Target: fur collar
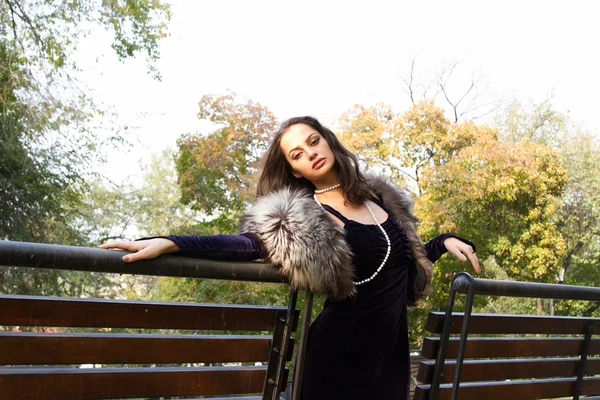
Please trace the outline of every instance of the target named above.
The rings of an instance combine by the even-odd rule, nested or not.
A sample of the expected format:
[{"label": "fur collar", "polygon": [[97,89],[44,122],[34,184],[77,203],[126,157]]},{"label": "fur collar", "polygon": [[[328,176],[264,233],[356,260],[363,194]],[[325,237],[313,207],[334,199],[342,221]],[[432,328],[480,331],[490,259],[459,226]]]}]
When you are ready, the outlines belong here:
[{"label": "fur collar", "polygon": [[[278,268],[294,289],[301,290],[308,289],[319,295],[324,295],[331,299],[342,299],[355,294],[354,275],[351,250],[345,239],[345,231],[331,221],[324,210],[315,203],[311,192],[304,190],[295,190],[286,188],[259,198],[240,221],[240,231],[253,233],[259,237],[266,250],[268,262]],[[416,230],[417,219],[412,213],[413,201],[408,192],[379,177],[369,177],[368,182],[376,196],[381,199],[405,231],[409,239],[413,254],[418,264],[426,271],[428,287],[432,274],[432,265],[427,256],[427,252]]]}]

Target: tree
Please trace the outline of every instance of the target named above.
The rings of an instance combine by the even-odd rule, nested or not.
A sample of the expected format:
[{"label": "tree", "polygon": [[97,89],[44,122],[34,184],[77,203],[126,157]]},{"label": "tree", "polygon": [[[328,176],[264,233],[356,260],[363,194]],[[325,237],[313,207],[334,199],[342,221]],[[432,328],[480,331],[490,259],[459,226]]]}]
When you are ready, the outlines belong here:
[{"label": "tree", "polygon": [[409,188],[416,188],[415,192],[422,194],[422,178],[425,171],[431,168],[445,164],[461,149],[474,143],[477,138],[496,136],[489,128],[477,125],[470,121],[454,125],[446,118],[443,110],[430,101],[416,101],[406,113],[395,113],[389,105],[379,104],[369,107],[357,105],[341,116],[337,123],[340,128],[340,138],[349,149],[359,155],[359,159],[368,167],[377,171],[383,171],[398,183],[406,183]]},{"label": "tree", "polygon": [[151,67],[158,56],[158,42],[166,33],[166,24],[170,16],[168,6],[159,1],[137,0],[92,1],[82,2],[35,0],[31,1],[3,0],[0,4],[0,171],[0,238],[14,240],[66,242],[81,243],[82,238],[65,223],[86,190],[85,175],[90,172],[87,167],[102,159],[102,146],[107,143],[124,141],[119,134],[102,139],[90,124],[95,115],[105,115],[92,98],[76,85],[71,74],[77,67],[71,58],[80,38],[88,34],[94,25],[111,28],[114,34],[113,47],[122,60],[145,51]]},{"label": "tree", "polygon": [[558,203],[557,198],[561,193],[568,176],[557,154],[546,146],[529,142],[518,144],[488,141],[462,149],[450,162],[427,175],[426,193],[419,203],[424,205],[421,214],[426,227],[456,228],[467,237],[477,238],[481,257],[494,256],[495,262],[512,279],[552,281],[560,266],[560,258],[564,252],[564,243],[553,220]]},{"label": "tree", "polygon": [[177,180],[177,173],[175,161],[175,152],[171,149],[166,149],[160,153],[152,154],[150,162],[142,167],[143,175],[142,184],[135,192],[135,202],[138,208],[138,212],[135,223],[139,234],[146,236],[156,236],[168,234],[193,234],[198,231],[197,226],[203,224],[205,217],[200,213],[181,203],[181,190]]},{"label": "tree", "polygon": [[0,4],[1,15],[0,20],[1,34],[3,38],[11,40],[16,48],[21,50],[33,64],[42,62],[51,74],[59,74],[65,66],[74,66],[72,55],[78,44],[79,39],[89,34],[93,26],[100,26],[113,33],[112,47],[121,61],[140,52],[145,53],[150,68],[154,70],[153,64],[159,57],[158,41],[166,35],[167,24],[170,18],[170,6],[159,0],[92,0],[83,2],[38,0],[3,0]]},{"label": "tree", "polygon": [[390,137],[388,144],[390,151],[396,154],[405,168],[410,168],[413,172],[414,181],[418,189],[418,193],[422,194],[424,189],[422,179],[426,171],[439,167],[447,163],[462,149],[473,144],[477,138],[486,139],[494,135],[490,130],[470,122],[452,124],[445,116],[443,110],[431,102],[423,101],[416,103],[399,118],[397,135]]},{"label": "tree", "polygon": [[562,262],[562,270],[558,280],[574,284],[600,285],[600,276],[598,266],[600,262],[600,145],[595,137],[585,134],[578,134],[571,137],[568,144],[562,147],[561,154],[569,172],[569,178],[562,196],[562,205],[559,210],[559,215],[557,224],[567,244],[567,250]]},{"label": "tree", "polygon": [[[567,113],[556,110],[551,97],[540,103],[512,101],[496,118],[496,123],[503,138],[516,143],[529,140],[545,144],[554,148],[559,155],[568,173],[568,178],[560,197],[561,202],[555,216],[556,225],[565,244],[565,252],[560,262],[561,268],[555,278],[555,282],[562,283],[589,285],[600,285],[600,275],[598,271],[600,260],[600,220],[597,215],[600,208],[600,147],[598,139],[573,122]],[[597,310],[598,305],[591,306],[572,302],[561,302],[557,304],[557,312],[567,312],[589,315]]]},{"label": "tree", "polygon": [[555,110],[550,97],[542,102],[537,104],[530,101],[525,103],[515,100],[508,103],[504,109],[496,115],[494,124],[497,128],[501,139],[514,142],[518,142],[524,140],[528,140],[547,145],[558,150],[560,146],[572,133],[575,129],[572,122],[568,116]]},{"label": "tree", "polygon": [[[178,140],[179,150],[176,163],[183,203],[214,218],[212,226],[217,227],[221,233],[234,231],[237,226],[237,218],[255,195],[260,158],[266,149],[277,126],[277,120],[269,109],[250,100],[242,101],[233,91],[221,96],[204,95],[199,104],[199,118],[208,120],[216,125],[216,131],[182,135]],[[211,231],[209,224],[206,228]]]},{"label": "tree", "polygon": [[[61,216],[77,201],[77,190],[74,186],[77,180],[74,176],[75,167],[64,162],[61,152],[55,148],[43,146],[32,131],[27,110],[27,105],[20,101],[19,94],[22,89],[30,87],[32,77],[26,67],[24,58],[12,49],[6,40],[0,39],[0,238],[27,241],[47,241],[52,233],[56,236],[58,224],[64,226]],[[78,244],[77,233],[69,229],[61,229],[65,236]]]}]

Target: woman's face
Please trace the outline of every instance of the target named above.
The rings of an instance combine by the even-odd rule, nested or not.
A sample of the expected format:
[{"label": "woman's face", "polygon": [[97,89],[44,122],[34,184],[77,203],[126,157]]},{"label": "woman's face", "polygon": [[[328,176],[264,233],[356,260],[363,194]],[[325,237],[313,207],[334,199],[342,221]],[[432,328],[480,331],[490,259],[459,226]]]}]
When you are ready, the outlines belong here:
[{"label": "woman's face", "polygon": [[308,125],[300,123],[290,126],[281,138],[280,147],[292,169],[294,176],[298,178],[303,177],[313,182],[326,181],[331,180],[334,174],[335,157],[324,137],[316,130]]}]

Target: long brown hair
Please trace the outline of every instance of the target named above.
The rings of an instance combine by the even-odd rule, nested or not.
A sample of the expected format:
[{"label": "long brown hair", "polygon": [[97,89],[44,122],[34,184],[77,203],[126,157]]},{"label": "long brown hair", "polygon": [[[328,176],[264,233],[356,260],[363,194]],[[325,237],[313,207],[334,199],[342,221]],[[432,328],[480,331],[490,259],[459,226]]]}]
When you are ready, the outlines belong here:
[{"label": "long brown hair", "polygon": [[347,202],[356,206],[361,205],[372,195],[364,175],[360,171],[357,157],[344,147],[332,131],[320,124],[318,120],[309,116],[289,118],[282,123],[265,155],[265,159],[262,172],[258,182],[257,195],[262,196],[285,187],[298,188],[305,188],[311,191],[315,191],[315,186],[308,180],[302,177],[297,179],[292,173],[292,169],[281,149],[280,145],[283,134],[292,126],[298,124],[304,124],[311,127],[321,134],[328,144],[335,157],[334,169],[337,173]]}]

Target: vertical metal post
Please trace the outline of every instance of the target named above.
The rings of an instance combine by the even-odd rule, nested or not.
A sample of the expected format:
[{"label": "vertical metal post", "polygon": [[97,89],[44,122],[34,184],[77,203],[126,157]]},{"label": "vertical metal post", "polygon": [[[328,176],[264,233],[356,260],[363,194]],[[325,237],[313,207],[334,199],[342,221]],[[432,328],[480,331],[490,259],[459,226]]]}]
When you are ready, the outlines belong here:
[{"label": "vertical metal post", "polygon": [[451,318],[456,292],[456,288],[453,281],[453,283],[451,287],[444,319],[444,324],[440,338],[440,343],[436,360],[432,381],[430,387],[428,400],[437,400],[441,380],[443,373],[451,327]]},{"label": "vertical metal post", "polygon": [[470,319],[473,303],[474,296],[473,279],[469,274],[470,279],[467,286],[467,300],[463,317],[463,323],[461,331],[461,335],[455,369],[453,384],[451,395],[451,400],[457,400],[460,382],[460,377],[462,369],[466,347],[468,334],[468,324]]},{"label": "vertical metal post", "polygon": [[573,400],[578,400],[581,394],[583,381],[583,377],[585,376],[587,364],[587,358],[591,341],[592,336],[595,328],[596,322],[592,320],[589,323],[586,329],[584,340],[582,344],[578,375],[577,378]]},{"label": "vertical metal post", "polygon": [[263,400],[278,400],[279,396],[284,383],[282,382],[283,378],[291,328],[295,322],[295,310],[297,298],[297,291],[291,289],[287,310],[283,313],[277,313],[269,358],[263,391]]},{"label": "vertical metal post", "polygon": [[295,365],[291,400],[299,400],[301,393],[303,372],[304,370],[304,361],[306,353],[308,333],[312,312],[313,293],[307,290],[306,293],[302,321],[303,321],[302,326],[300,340],[298,347]]}]

